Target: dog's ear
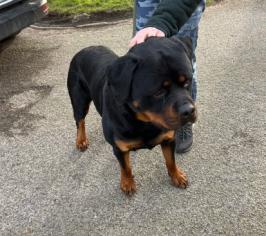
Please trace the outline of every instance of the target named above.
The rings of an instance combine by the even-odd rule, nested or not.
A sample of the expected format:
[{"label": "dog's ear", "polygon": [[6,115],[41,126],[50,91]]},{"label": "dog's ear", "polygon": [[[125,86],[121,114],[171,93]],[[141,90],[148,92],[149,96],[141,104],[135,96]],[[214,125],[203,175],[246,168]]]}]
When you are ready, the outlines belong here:
[{"label": "dog's ear", "polygon": [[190,60],[192,60],[193,50],[193,45],[192,41],[190,37],[172,36],[170,39],[174,41],[179,41],[180,44],[180,41],[185,50]]},{"label": "dog's ear", "polygon": [[160,49],[159,48],[159,53],[161,54],[164,59],[164,64],[165,62],[168,67],[171,72],[172,71],[177,74],[182,75],[186,77],[191,79],[192,77],[192,44],[191,39],[187,37],[187,38],[177,36],[173,36],[169,39],[171,40],[167,39],[162,47],[164,47],[164,50]]},{"label": "dog's ear", "polygon": [[138,58],[131,53],[128,54],[117,59],[113,64],[109,66],[107,73],[108,79],[108,85],[111,89],[116,99],[122,103],[123,103],[127,100],[130,95],[131,86],[133,78],[134,72],[136,70],[139,60]]}]

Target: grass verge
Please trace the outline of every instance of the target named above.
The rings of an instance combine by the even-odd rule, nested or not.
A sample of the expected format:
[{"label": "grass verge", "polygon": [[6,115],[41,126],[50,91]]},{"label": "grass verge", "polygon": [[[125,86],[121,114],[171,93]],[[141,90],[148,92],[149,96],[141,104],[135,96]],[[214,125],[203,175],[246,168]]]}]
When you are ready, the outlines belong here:
[{"label": "grass verge", "polygon": [[208,0],[206,1],[207,5],[211,5],[212,4],[216,1],[217,3],[217,0]]},{"label": "grass verge", "polygon": [[108,12],[121,11],[134,9],[133,8],[133,0],[48,0],[49,8],[50,13],[54,13],[62,15],[67,15],[85,13],[91,14],[89,13]]},{"label": "grass verge", "polygon": [[[50,13],[54,14],[65,15],[69,15],[85,13],[89,14],[92,13],[107,12],[107,13],[119,11],[128,11],[133,9],[133,4],[134,0],[48,0]],[[207,0],[207,5],[209,5],[220,0]]]}]

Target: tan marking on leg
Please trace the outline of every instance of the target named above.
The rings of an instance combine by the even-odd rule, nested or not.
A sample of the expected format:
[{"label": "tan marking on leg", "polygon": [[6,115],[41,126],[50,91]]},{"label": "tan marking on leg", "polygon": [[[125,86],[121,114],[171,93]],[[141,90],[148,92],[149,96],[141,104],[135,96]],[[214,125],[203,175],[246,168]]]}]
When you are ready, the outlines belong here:
[{"label": "tan marking on leg", "polygon": [[130,157],[129,152],[125,152],[124,154],[123,152],[124,157],[125,165],[123,168],[121,165],[121,180],[120,185],[121,189],[125,194],[130,195],[134,194],[136,191],[136,185],[134,180],[134,176],[132,175],[132,171],[130,161]]},{"label": "tan marking on leg", "polygon": [[188,184],[187,176],[186,175],[175,163],[174,151],[171,146],[170,144],[161,144],[162,151],[164,156],[168,172],[168,173],[171,178],[173,185],[180,188],[186,188]]},{"label": "tan marking on leg", "polygon": [[79,149],[81,151],[85,151],[87,149],[88,145],[88,140],[86,136],[85,124],[85,120],[81,120],[78,124],[77,135],[76,141],[76,145],[77,149]]}]

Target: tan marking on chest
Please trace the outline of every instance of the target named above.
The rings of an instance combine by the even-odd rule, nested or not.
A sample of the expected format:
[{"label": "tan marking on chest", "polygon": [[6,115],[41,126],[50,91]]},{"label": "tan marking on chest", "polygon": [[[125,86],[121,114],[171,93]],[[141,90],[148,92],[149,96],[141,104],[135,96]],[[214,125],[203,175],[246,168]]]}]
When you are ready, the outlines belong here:
[{"label": "tan marking on chest", "polygon": [[164,133],[163,133],[156,137],[153,141],[153,143],[157,145],[157,144],[161,144],[164,141],[173,141],[175,137],[175,131],[173,130],[169,130],[171,131],[168,131]]},{"label": "tan marking on chest", "polygon": [[117,146],[121,151],[125,152],[130,151],[132,150],[141,148],[143,144],[143,141],[139,140],[126,141],[120,140],[116,140],[115,142]]}]

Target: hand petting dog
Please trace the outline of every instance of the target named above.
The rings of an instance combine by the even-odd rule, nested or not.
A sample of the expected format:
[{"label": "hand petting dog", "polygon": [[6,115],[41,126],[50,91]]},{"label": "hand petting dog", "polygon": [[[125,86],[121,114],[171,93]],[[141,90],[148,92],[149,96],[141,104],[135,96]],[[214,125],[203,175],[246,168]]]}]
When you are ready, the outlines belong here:
[{"label": "hand petting dog", "polygon": [[129,48],[131,48],[136,45],[144,42],[147,38],[152,37],[165,37],[165,33],[162,31],[156,28],[152,27],[146,27],[148,28],[144,28],[137,32],[135,36],[131,39],[129,44]]}]

